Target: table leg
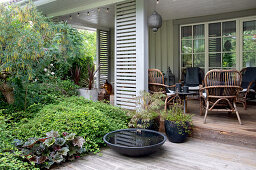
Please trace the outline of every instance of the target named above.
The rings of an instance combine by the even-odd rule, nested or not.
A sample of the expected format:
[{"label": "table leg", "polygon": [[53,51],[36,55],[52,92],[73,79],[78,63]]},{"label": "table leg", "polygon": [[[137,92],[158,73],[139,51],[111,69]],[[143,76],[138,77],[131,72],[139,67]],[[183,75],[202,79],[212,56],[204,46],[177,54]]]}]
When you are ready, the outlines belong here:
[{"label": "table leg", "polygon": [[187,99],[185,95],[184,100],[184,114],[187,113]]}]

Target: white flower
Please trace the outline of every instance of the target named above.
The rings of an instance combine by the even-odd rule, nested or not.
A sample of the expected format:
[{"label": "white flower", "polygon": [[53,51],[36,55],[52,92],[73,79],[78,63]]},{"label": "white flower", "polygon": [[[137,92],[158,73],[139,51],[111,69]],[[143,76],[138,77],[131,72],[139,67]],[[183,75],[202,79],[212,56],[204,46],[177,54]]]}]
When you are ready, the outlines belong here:
[{"label": "white flower", "polygon": [[51,67],[53,67],[53,64],[50,64]]},{"label": "white flower", "polygon": [[47,76],[51,75],[49,74],[48,72]]},{"label": "white flower", "polygon": [[47,72],[47,68],[44,68],[44,71]]},{"label": "white flower", "polygon": [[37,82],[37,79],[35,79],[34,82]]},{"label": "white flower", "polygon": [[54,75],[56,73],[52,72],[51,71],[51,75]]}]

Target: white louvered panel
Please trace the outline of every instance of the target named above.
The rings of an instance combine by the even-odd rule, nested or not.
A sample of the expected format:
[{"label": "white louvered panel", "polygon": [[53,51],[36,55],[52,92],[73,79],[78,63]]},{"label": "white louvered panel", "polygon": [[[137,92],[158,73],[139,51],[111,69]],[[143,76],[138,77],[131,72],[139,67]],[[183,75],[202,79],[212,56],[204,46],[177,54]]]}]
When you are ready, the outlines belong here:
[{"label": "white louvered panel", "polygon": [[115,35],[116,39],[115,64],[115,104],[123,108],[130,109],[135,109],[136,105],[135,96],[136,98],[136,0],[130,0],[128,1],[122,2],[116,5],[116,18],[115,22],[116,28]]},{"label": "white louvered panel", "polygon": [[136,96],[135,95],[131,95],[130,93],[130,95],[116,94],[117,96],[117,98],[131,98],[132,100],[136,98]]},{"label": "white louvered panel", "polygon": [[98,35],[99,41],[99,67],[100,65],[99,72],[99,81],[101,87],[109,77],[109,66],[110,44],[109,39],[110,41],[110,36],[109,31],[100,30],[98,31],[99,37]]}]

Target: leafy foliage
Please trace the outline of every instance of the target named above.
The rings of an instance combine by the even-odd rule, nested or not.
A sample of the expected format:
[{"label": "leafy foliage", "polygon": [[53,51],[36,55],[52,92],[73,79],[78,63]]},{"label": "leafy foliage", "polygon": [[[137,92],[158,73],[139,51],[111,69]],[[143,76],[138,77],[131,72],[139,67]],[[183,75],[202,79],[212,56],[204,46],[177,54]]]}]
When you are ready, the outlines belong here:
[{"label": "leafy foliage", "polygon": [[24,119],[20,122],[14,127],[13,133],[17,138],[25,140],[29,138],[37,138],[41,136],[47,132],[51,130],[67,132],[70,134],[65,137],[65,140],[73,140],[74,136],[73,132],[74,133],[85,138],[86,142],[85,147],[88,152],[93,152],[98,151],[100,146],[104,145],[103,139],[102,139],[105,134],[111,131],[124,128],[127,128],[127,119],[126,112],[121,109],[103,103],[97,102],[93,102],[80,97],[72,97],[63,99],[60,103],[47,105],[42,108],[34,118],[30,119]]},{"label": "leafy foliage", "polygon": [[60,136],[57,131],[46,132],[46,137],[44,138],[29,138],[28,141],[24,142],[20,140],[16,140],[16,145],[21,151],[21,156],[23,156],[29,161],[33,163],[38,167],[43,168],[47,168],[49,169],[52,165],[56,163],[60,163],[66,160],[72,160],[77,156],[85,152],[85,148],[84,150],[83,145],[85,143],[85,139],[83,137],[72,134],[73,138],[69,140],[66,137],[70,135],[68,133],[64,133]]},{"label": "leafy foliage", "polygon": [[[76,30],[69,25],[63,22],[55,23],[41,14],[33,5],[29,3],[23,7],[19,7],[14,5],[6,6],[0,6],[0,72],[7,72],[8,74],[5,84],[14,89],[16,104],[26,109],[29,105],[30,96],[26,95],[31,90],[30,87],[33,82],[41,83],[45,84],[53,80],[73,79],[74,77],[74,70],[77,66],[83,68],[82,73],[84,77],[88,77],[87,67],[92,65],[94,56],[91,56],[92,51],[88,50],[86,44],[85,35],[86,33]],[[3,80],[0,84],[0,88],[3,86]],[[3,92],[2,88],[0,90]]]},{"label": "leafy foliage", "polygon": [[26,111],[22,110],[24,109],[24,103],[25,105],[23,98],[25,95],[25,91],[20,89],[18,93],[14,93],[17,95],[15,103],[12,105],[6,105],[2,108],[6,108],[2,111],[4,115],[8,115],[10,119],[11,119],[16,122],[24,118],[29,118],[27,119],[34,117],[37,113],[44,105],[49,104],[57,103],[62,100],[63,97],[67,97],[72,96],[77,94],[76,88],[77,89],[78,87],[72,81],[68,80],[61,80],[55,79],[57,80],[52,80],[41,83],[40,82],[36,82],[28,84],[29,91],[27,91],[27,98],[26,102],[27,108],[26,106]]},{"label": "leafy foliage", "polygon": [[159,93],[151,94],[147,92],[143,91],[139,94],[141,95],[136,98],[138,108],[136,112],[131,112],[128,114],[131,118],[129,125],[130,127],[141,128],[145,128],[149,127],[150,123],[150,121],[161,115],[162,112],[165,104],[163,98],[165,98],[165,95]]},{"label": "leafy foliage", "polygon": [[23,161],[22,158],[19,157],[20,152],[18,152],[16,148],[12,145],[13,136],[11,136],[12,131],[8,129],[8,126],[6,118],[2,116],[0,116],[0,129],[1,133],[0,138],[0,169],[12,169],[16,170],[23,169],[32,169],[31,166],[31,164]]},{"label": "leafy foliage", "polygon": [[191,133],[192,121],[192,115],[190,114],[184,114],[181,105],[176,104],[172,107],[171,107],[169,111],[165,113],[163,113],[163,117],[167,120],[174,122],[177,125],[180,132],[181,134],[184,127],[186,133]]}]

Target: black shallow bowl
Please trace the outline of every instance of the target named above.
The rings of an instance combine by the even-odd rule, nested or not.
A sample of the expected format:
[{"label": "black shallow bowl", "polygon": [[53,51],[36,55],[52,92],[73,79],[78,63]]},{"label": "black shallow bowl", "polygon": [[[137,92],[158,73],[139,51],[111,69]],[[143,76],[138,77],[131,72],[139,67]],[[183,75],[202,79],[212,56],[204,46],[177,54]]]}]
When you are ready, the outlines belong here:
[{"label": "black shallow bowl", "polygon": [[112,149],[117,152],[124,155],[131,156],[143,156],[148,155],[158,150],[159,150],[160,146],[163,145],[166,140],[166,136],[156,131],[144,129],[123,129],[119,130],[113,131],[107,134],[103,137],[104,142]]}]

